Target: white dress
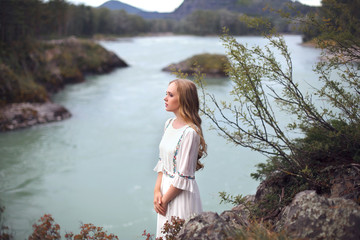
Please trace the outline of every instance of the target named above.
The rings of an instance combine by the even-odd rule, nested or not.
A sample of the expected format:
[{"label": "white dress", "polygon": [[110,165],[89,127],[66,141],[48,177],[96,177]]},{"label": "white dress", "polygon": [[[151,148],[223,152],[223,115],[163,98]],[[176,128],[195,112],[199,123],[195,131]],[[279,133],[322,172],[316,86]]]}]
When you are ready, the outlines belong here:
[{"label": "white dress", "polygon": [[168,220],[170,221],[172,216],[178,217],[182,219],[186,219],[203,211],[198,186],[195,180],[195,174],[199,147],[200,141],[200,137],[194,129],[187,125],[178,129],[172,127],[173,119],[169,119],[165,124],[164,134],[160,143],[159,148],[160,152],[159,159],[154,171],[163,173],[161,185],[161,193],[164,195],[171,185],[183,191],[171,201],[168,205],[166,216],[157,215],[157,232],[156,237],[164,236],[161,232],[164,224]]}]

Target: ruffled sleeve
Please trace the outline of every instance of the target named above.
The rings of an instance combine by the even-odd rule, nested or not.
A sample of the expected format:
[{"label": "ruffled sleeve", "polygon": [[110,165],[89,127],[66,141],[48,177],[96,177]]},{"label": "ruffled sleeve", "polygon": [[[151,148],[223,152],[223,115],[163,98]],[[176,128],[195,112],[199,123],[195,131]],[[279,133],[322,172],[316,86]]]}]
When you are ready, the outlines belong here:
[{"label": "ruffled sleeve", "polygon": [[154,169],[152,169],[156,172],[162,172],[164,170],[163,161],[162,162],[160,157]]},{"label": "ruffled sleeve", "polygon": [[172,185],[177,188],[188,191],[193,192],[196,190],[197,186],[195,179],[195,173],[197,160],[200,141],[200,138],[196,131],[190,128],[184,134],[177,158],[176,160],[177,164],[176,168],[177,170],[173,179]]}]

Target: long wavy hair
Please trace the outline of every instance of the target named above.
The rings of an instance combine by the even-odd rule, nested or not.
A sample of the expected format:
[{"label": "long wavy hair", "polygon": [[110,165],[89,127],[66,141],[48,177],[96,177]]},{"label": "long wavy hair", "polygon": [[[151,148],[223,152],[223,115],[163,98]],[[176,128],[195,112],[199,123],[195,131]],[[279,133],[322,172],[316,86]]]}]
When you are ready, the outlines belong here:
[{"label": "long wavy hair", "polygon": [[206,145],[201,126],[202,121],[199,115],[199,100],[196,85],[192,81],[185,79],[175,79],[168,84],[174,83],[176,84],[178,95],[179,93],[179,101],[180,105],[179,112],[180,116],[197,132],[200,137],[200,143],[197,163],[196,170],[202,169],[205,166],[200,162],[200,158],[207,156],[207,145]]}]

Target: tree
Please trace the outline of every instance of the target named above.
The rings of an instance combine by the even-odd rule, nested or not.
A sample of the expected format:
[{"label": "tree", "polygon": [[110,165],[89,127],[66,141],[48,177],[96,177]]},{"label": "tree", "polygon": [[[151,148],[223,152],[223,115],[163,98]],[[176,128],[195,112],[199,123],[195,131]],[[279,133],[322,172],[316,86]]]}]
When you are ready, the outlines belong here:
[{"label": "tree", "polygon": [[9,0],[5,1],[0,1],[0,42],[8,44],[13,43],[11,42],[21,40],[23,41],[34,36],[36,30],[39,23],[39,19],[41,4],[40,0],[16,1],[18,0]]},{"label": "tree", "polygon": [[65,32],[65,28],[67,9],[68,11],[68,5],[65,0],[50,0],[47,4],[47,9],[49,12],[48,18],[50,19],[52,29],[56,31],[53,33],[59,36],[64,36]]},{"label": "tree", "polygon": [[316,12],[311,12],[305,16],[299,15],[292,19],[287,13],[282,13],[282,16],[294,21],[304,34],[304,41],[314,40],[319,47],[326,50],[328,55],[337,55],[341,60],[341,56],[346,56],[348,61],[359,62],[360,52],[359,46],[360,44],[360,0],[351,1],[353,0],[322,0],[322,6]]},{"label": "tree", "polygon": [[232,34],[237,35],[242,35],[252,33],[258,34],[259,32],[249,28],[246,24],[241,21],[242,14],[223,9],[219,10],[198,10],[193,12],[180,22],[177,31],[187,33],[198,35],[203,35],[222,34],[222,27],[227,27]]},{"label": "tree", "polygon": [[[280,173],[298,178],[310,188],[320,189],[329,188],[329,178],[318,179],[325,163],[329,163],[333,165],[358,162],[360,158],[360,90],[359,65],[353,62],[358,56],[355,50],[360,48],[352,36],[348,37],[348,32],[336,39],[336,44],[324,44],[323,61],[319,62],[315,70],[319,75],[319,81],[323,82],[323,87],[313,92],[332,106],[328,108],[320,108],[313,100],[310,93],[305,93],[300,90],[299,85],[293,78],[293,68],[291,56],[283,38],[272,29],[264,36],[268,41],[268,45],[263,48],[258,46],[250,47],[238,42],[227,31],[221,38],[226,49],[230,63],[227,69],[230,79],[234,82],[234,87],[230,93],[233,98],[232,102],[218,101],[215,96],[207,92],[200,76],[198,79],[199,85],[202,90],[202,111],[213,123],[220,134],[230,141],[240,146],[248,148],[261,153],[268,157],[268,163],[259,165],[258,173],[251,175],[256,178],[265,179],[276,173]],[[286,112],[291,120],[285,128],[278,118],[280,111]],[[260,19],[248,19],[248,24],[255,26],[270,26],[270,24]],[[321,32],[325,36],[333,31],[333,25],[324,25],[330,28],[323,28]],[[281,59],[275,57],[274,51],[281,52]],[[298,132],[303,133],[299,138]]]},{"label": "tree", "polygon": [[81,4],[81,5],[76,6],[71,4],[68,8],[66,27],[66,31],[65,34],[68,35],[87,36],[91,37],[95,32],[94,12],[93,12],[92,8]]},{"label": "tree", "polygon": [[[228,74],[233,83],[233,88],[230,94],[234,99],[229,102],[219,100],[205,89],[203,75],[197,72],[194,77],[200,88],[201,110],[212,122],[219,134],[229,141],[261,153],[267,157],[267,162],[258,164],[257,172],[250,175],[254,178],[263,181],[266,191],[259,194],[255,205],[250,207],[254,217],[264,220],[272,219],[278,215],[283,207],[290,203],[297,192],[309,189],[322,193],[330,194],[332,175],[337,170],[345,174],[349,172],[359,172],[360,160],[360,81],[359,42],[356,37],[356,31],[344,30],[343,36],[338,27],[337,20],[331,19],[320,20],[309,15],[308,18],[295,18],[294,20],[313,26],[321,26],[317,41],[323,50],[321,59],[314,70],[320,77],[312,80],[322,83],[321,87],[310,92],[302,92],[293,77],[293,68],[291,56],[283,37],[275,32],[270,23],[262,19],[243,17],[250,26],[257,27],[265,32],[263,35],[269,42],[263,49],[258,46],[250,47],[239,42],[226,31],[221,38],[226,49],[230,64],[226,67]],[[286,112],[289,120],[288,124],[279,121],[279,114]],[[354,192],[354,201],[358,202],[359,192]],[[318,100],[314,101],[312,94],[317,96]],[[280,57],[276,57],[275,52],[280,53]],[[328,104],[320,104],[316,101],[321,101]]]},{"label": "tree", "polygon": [[[340,0],[323,0],[321,9],[314,14],[310,14],[305,18],[300,18],[296,19],[298,25],[305,34],[307,40],[312,37],[317,46],[323,50],[322,55],[322,61],[317,66],[315,70],[320,76],[319,80],[323,82],[323,87],[318,93],[320,97],[324,97],[330,99],[330,103],[335,109],[339,109],[342,113],[338,114],[328,113],[334,118],[353,123],[359,122],[359,96],[360,88],[359,84],[360,56],[360,16],[359,12],[360,6],[360,1]],[[336,73],[337,78],[332,77],[333,73]]]}]

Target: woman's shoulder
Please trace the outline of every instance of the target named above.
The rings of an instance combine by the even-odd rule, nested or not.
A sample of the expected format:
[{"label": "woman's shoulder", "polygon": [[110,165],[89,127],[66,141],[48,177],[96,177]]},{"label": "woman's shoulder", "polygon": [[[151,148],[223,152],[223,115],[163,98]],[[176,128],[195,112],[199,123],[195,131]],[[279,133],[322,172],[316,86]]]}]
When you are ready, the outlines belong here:
[{"label": "woman's shoulder", "polygon": [[185,134],[188,135],[193,136],[195,137],[199,135],[197,131],[194,129],[197,128],[196,125],[192,126],[193,125],[188,125],[188,126],[185,130]]},{"label": "woman's shoulder", "polygon": [[185,142],[188,144],[198,144],[200,140],[200,135],[190,126],[188,126],[184,131],[183,135],[184,141]]}]

